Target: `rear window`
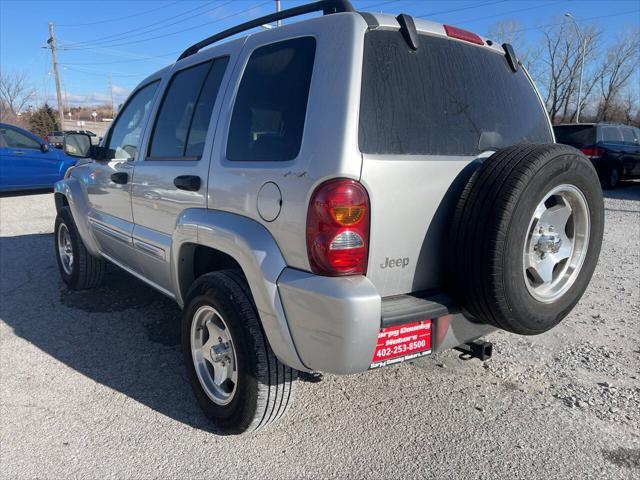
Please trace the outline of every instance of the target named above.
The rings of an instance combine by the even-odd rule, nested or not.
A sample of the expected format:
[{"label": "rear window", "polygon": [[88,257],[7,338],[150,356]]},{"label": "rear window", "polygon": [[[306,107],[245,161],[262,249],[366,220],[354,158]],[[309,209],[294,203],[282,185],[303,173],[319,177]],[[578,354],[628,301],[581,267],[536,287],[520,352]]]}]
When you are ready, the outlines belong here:
[{"label": "rear window", "polygon": [[595,126],[589,125],[573,125],[569,126],[558,126],[554,127],[554,131],[557,143],[559,143],[573,146],[577,148],[581,148],[594,145],[596,142],[596,130]]},{"label": "rear window", "polygon": [[226,154],[228,159],[234,161],[285,161],[294,159],[298,154],[301,145],[312,73],[315,55],[315,39],[311,37],[303,37],[260,47],[253,52],[247,64],[236,98],[230,126]]},{"label": "rear window", "polygon": [[399,32],[378,30],[366,33],[365,39],[363,73],[359,126],[359,146],[362,153],[413,155],[475,155],[484,150],[495,149],[522,142],[543,143],[552,141],[546,115],[531,84],[522,69],[514,73],[510,68],[504,56],[480,47],[440,37],[420,35],[418,51],[411,51]]}]

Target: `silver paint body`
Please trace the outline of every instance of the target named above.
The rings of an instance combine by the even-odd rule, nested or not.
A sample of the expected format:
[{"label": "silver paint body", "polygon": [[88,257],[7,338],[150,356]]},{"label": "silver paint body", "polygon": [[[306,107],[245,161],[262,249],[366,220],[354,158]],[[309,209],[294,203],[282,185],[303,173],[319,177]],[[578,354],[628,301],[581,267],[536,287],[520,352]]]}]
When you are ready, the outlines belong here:
[{"label": "silver paint body", "polygon": [[[199,52],[148,77],[140,85],[160,80],[138,147],[138,156],[129,161],[89,162],[75,167],[68,178],[55,184],[56,197],[65,196],[84,242],[91,254],[103,256],[183,305],[193,274],[191,254],[197,244],[226,253],[236,260],[246,277],[268,339],[275,354],[284,363],[298,369],[350,374],[369,368],[380,326],[381,304],[384,297],[442,286],[447,223],[454,201],[476,157],[405,156],[401,157],[363,155],[358,149],[358,122],[364,36],[369,26],[359,13],[341,13],[307,20],[252,34]],[[298,158],[284,162],[230,162],[225,157],[227,136],[236,93],[249,55],[260,46],[300,36],[314,36],[317,44],[302,144]],[[371,198],[371,229],[368,275],[332,278],[311,275],[305,240],[307,208],[313,189],[326,179],[344,177],[361,181]],[[157,108],[171,76],[181,69],[221,55],[230,57],[213,113],[201,161],[144,161]],[[488,333],[492,328],[469,321],[459,313],[434,320],[434,352],[449,348]],[[179,175],[198,175],[203,181],[199,192],[177,190],[172,180]],[[420,33],[446,36],[441,24],[415,19]],[[374,15],[381,27],[396,30],[400,27],[393,15]],[[127,171],[131,180],[123,186],[109,181],[111,173]],[[381,268],[387,258],[409,258],[400,268]],[[482,46],[499,54],[505,54],[499,47]]]}]

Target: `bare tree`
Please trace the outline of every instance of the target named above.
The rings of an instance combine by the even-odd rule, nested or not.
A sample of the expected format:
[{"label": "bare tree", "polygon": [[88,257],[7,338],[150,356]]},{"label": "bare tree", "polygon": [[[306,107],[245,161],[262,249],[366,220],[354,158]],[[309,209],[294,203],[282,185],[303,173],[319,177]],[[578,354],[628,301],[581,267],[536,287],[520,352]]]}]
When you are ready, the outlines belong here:
[{"label": "bare tree", "polygon": [[[598,105],[597,120],[602,121],[612,120],[619,121],[629,121],[632,116],[632,110],[637,107],[630,103],[635,99],[629,84],[640,65],[640,30],[632,29],[619,36],[616,42],[607,49],[598,78],[598,84],[600,97]],[[627,99],[629,105],[624,105]]]},{"label": "bare tree", "polygon": [[[562,23],[561,24],[542,31],[544,44],[544,50],[540,60],[544,70],[541,77],[546,105],[552,122],[574,121],[577,109],[577,97],[583,45],[574,28],[570,24]],[[580,101],[582,109],[587,104],[597,82],[599,78],[594,73],[597,62],[599,40],[602,34],[596,27],[592,26],[582,30],[585,47],[584,61],[585,63],[582,96]]]},{"label": "bare tree", "polygon": [[27,75],[23,72],[11,72],[13,73],[0,72],[0,109],[6,113],[10,113],[15,116],[20,115],[31,100],[32,102],[35,95],[35,89],[29,84]]},{"label": "bare tree", "polygon": [[503,21],[501,20],[492,25],[487,33],[487,37],[493,41],[500,44],[507,43],[511,44],[519,60],[527,70],[536,83],[539,79],[540,70],[538,67],[538,62],[542,51],[540,46],[527,44],[524,37],[522,24],[514,20],[509,20]]}]

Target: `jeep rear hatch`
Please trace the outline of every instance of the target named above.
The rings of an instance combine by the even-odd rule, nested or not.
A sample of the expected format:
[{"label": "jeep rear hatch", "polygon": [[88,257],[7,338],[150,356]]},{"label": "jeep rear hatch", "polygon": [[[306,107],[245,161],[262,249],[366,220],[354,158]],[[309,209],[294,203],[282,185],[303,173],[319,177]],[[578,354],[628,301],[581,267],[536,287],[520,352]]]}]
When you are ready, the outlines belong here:
[{"label": "jeep rear hatch", "polygon": [[398,31],[380,29],[367,32],[365,38],[358,140],[363,157],[362,182],[371,195],[371,240],[367,275],[384,296],[442,287],[445,274],[445,258],[448,254],[447,233],[452,210],[473,168],[464,168],[480,155],[486,156],[496,149],[523,142],[544,143],[553,141],[548,118],[531,82],[522,68],[512,69],[504,54],[491,47],[443,36],[419,34],[419,48],[412,51]]}]

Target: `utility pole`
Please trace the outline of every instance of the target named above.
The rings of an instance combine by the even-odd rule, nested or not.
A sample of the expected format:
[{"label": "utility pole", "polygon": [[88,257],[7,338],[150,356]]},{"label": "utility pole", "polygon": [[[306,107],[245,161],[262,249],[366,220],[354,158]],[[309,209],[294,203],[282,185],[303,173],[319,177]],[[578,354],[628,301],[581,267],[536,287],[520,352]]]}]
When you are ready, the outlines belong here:
[{"label": "utility pole", "polygon": [[[281,10],[280,0],[275,0],[276,6],[276,12],[280,12]],[[281,20],[277,20],[276,25],[278,27],[282,26],[281,25]]]},{"label": "utility pole", "polygon": [[109,84],[111,103],[111,119],[115,118],[114,104],[113,87],[112,80],[112,76],[110,72],[109,77]]},{"label": "utility pole", "polygon": [[49,32],[50,36],[47,42],[50,46],[52,54],[53,70],[55,79],[57,102],[58,106],[58,110],[60,125],[60,129],[64,131],[64,109],[61,92],[59,75],[57,62],[56,57],[56,46],[53,26],[53,22],[49,22]]}]

